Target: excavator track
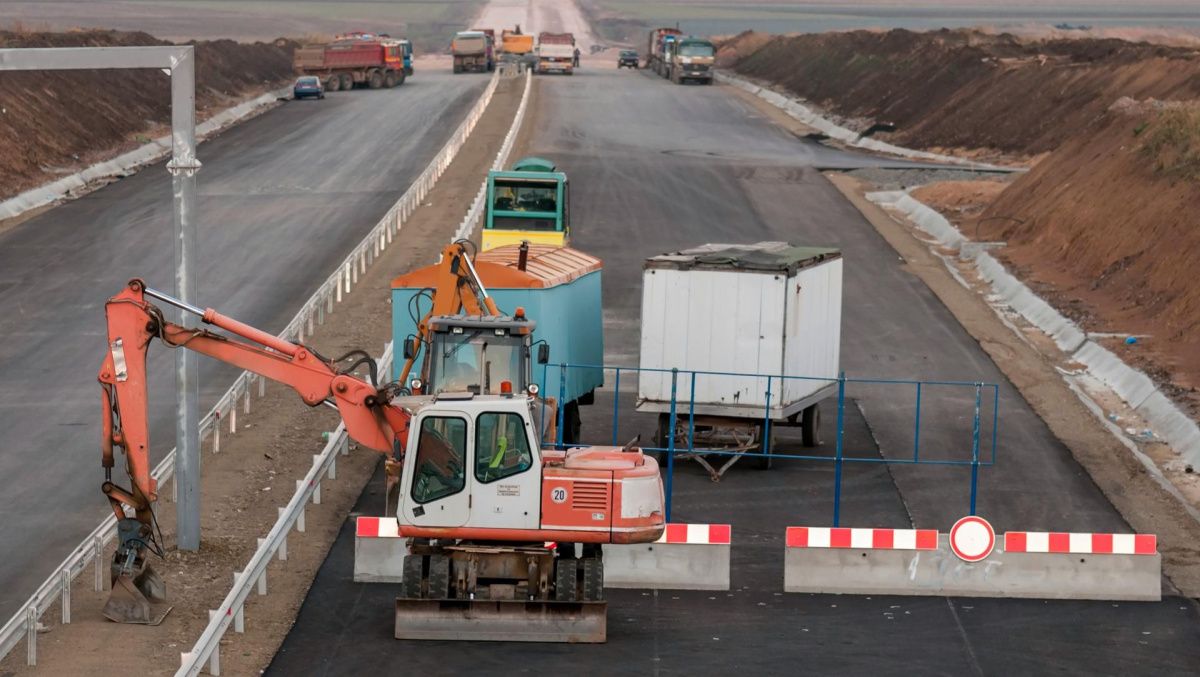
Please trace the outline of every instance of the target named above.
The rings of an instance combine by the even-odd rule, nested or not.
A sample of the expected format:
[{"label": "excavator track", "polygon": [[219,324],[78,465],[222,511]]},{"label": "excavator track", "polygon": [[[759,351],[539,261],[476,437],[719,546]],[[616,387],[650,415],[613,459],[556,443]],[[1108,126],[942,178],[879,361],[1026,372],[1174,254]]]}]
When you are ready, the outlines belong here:
[{"label": "excavator track", "polygon": [[[548,555],[525,549],[486,550],[422,548],[405,558],[400,596],[396,600],[395,633],[396,639],[581,643],[605,643],[607,604],[603,599],[603,564],[597,549],[581,558]],[[514,562],[521,563],[525,578],[501,581],[494,576],[500,571],[512,571]]]}]

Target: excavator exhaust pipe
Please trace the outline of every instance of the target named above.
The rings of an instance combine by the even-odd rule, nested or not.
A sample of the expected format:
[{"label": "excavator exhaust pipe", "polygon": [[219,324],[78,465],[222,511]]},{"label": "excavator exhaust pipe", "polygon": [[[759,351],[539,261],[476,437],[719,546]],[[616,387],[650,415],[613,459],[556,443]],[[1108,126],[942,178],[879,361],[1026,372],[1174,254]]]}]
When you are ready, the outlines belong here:
[{"label": "excavator exhaust pipe", "polygon": [[440,600],[396,598],[395,635],[396,639],[568,643],[604,643],[606,639],[606,621],[607,601],[572,602],[560,601],[476,600],[444,599]]}]

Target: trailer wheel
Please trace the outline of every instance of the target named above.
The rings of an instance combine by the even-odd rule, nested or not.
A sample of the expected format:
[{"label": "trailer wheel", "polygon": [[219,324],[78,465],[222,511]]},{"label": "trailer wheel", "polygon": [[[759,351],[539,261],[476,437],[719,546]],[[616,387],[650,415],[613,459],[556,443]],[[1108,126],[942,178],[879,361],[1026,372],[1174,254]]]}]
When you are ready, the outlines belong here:
[{"label": "trailer wheel", "polygon": [[368,87],[371,89],[379,89],[383,87],[384,83],[384,76],[377,70],[373,70],[368,77]]},{"label": "trailer wheel", "polygon": [[764,434],[764,427],[762,423],[756,425],[759,443],[754,452],[761,454],[765,451],[765,455],[757,456],[758,468],[764,470],[768,470],[772,468],[773,455],[775,450],[774,426],[770,426],[769,441]]},{"label": "trailer wheel", "polygon": [[577,578],[578,560],[573,558],[559,557],[555,564],[555,586],[554,599],[558,601],[578,601],[578,582]]},{"label": "trailer wheel", "polygon": [[354,81],[351,75],[347,73],[340,74],[341,84],[341,89],[349,91],[354,87]]},{"label": "trailer wheel", "polygon": [[326,81],[325,86],[325,90],[331,92],[337,92],[340,88],[340,77],[337,75],[331,75]]},{"label": "trailer wheel", "polygon": [[803,410],[802,417],[802,442],[805,447],[817,447],[821,445],[820,428],[821,417],[819,404],[813,404]]},{"label": "trailer wheel", "polygon": [[397,78],[395,72],[389,70],[383,77],[383,88],[393,88],[397,82]]}]

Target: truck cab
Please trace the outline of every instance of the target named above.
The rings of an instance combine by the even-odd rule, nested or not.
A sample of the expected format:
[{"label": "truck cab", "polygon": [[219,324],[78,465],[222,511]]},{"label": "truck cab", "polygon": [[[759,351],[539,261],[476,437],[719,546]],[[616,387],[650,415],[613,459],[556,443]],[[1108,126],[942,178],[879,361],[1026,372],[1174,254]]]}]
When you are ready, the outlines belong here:
[{"label": "truck cab", "polygon": [[482,236],[482,247],[484,251],[508,244],[530,243],[563,246],[568,243],[570,230],[569,192],[567,176],[558,170],[553,162],[540,158],[530,157],[517,161],[509,171],[489,171],[487,179],[487,211]]},{"label": "truck cab", "polygon": [[411,41],[405,39],[401,39],[397,41],[402,57],[403,69],[406,75],[410,76],[414,73],[413,64],[413,47]]},{"label": "truck cab", "polygon": [[692,37],[688,37],[674,40],[670,45],[669,77],[674,83],[681,84],[689,80],[700,82],[704,84],[711,84],[713,80],[713,69],[715,58],[715,48],[709,40]]}]

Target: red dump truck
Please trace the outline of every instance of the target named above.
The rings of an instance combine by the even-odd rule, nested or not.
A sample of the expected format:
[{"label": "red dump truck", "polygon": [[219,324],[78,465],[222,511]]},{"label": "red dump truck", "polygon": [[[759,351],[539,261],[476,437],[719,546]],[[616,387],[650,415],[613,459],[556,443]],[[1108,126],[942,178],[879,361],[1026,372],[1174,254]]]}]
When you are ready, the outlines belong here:
[{"label": "red dump truck", "polygon": [[294,68],[299,73],[320,77],[327,91],[349,90],[359,84],[373,89],[394,87],[403,83],[411,67],[411,43],[386,36],[366,33],[354,33],[339,36],[329,43],[309,45],[296,49],[294,56]]},{"label": "red dump truck", "polygon": [[536,72],[540,74],[547,73],[560,73],[571,75],[575,66],[575,58],[576,42],[572,33],[563,33],[541,32],[538,36]]}]

